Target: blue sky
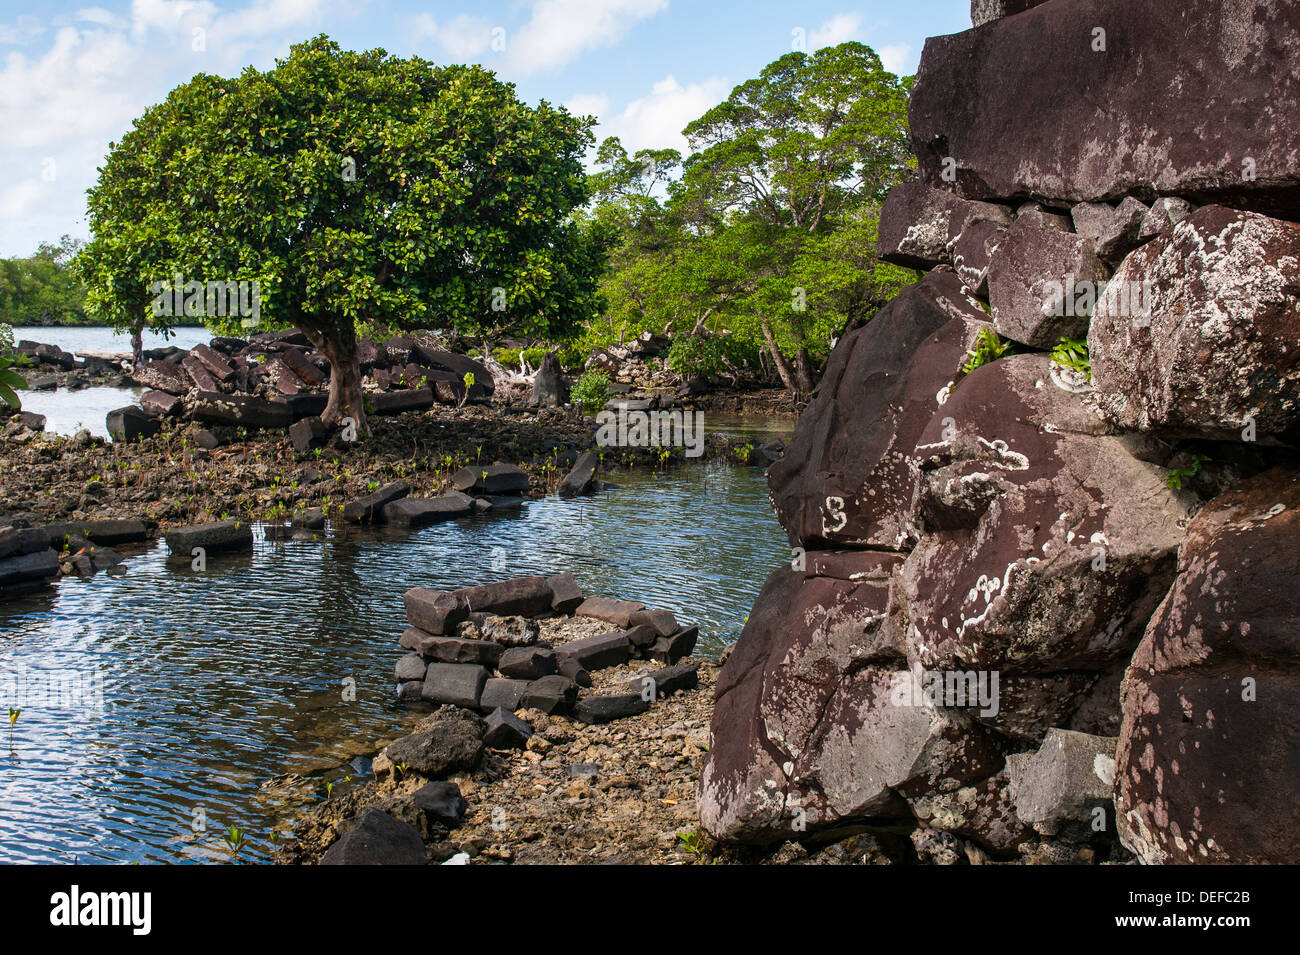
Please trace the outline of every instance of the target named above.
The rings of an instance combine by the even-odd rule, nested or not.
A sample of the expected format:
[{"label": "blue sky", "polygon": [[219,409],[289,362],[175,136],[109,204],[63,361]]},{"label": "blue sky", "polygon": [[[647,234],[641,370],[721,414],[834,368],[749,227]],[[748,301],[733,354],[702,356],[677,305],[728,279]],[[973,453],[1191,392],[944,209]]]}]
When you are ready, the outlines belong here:
[{"label": "blue sky", "polygon": [[514,84],[527,102],[545,99],[600,118],[597,136],[618,135],[627,147],[684,146],[679,130],[798,42],[807,50],[853,38],[873,46],[889,68],[901,74],[914,72],[925,37],[969,29],[969,0],[806,0],[802,2],[688,2],[684,0],[516,0],[473,4],[452,2],[413,3],[394,0],[128,0],[116,3],[50,2],[39,7],[4,0],[0,4],[0,169],[0,256],[24,255],[65,233],[86,237],[84,196],[108,147],[140,112],[197,71],[232,75],[248,64],[266,69],[294,43],[322,32],[351,48],[381,47],[400,55],[417,54],[437,62],[479,62]]}]

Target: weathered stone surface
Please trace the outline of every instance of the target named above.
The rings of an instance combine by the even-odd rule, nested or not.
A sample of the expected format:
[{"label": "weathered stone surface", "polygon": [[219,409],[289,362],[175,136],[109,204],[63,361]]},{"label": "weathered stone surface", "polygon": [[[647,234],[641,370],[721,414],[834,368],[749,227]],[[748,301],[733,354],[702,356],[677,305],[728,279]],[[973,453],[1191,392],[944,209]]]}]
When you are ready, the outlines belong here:
[{"label": "weathered stone surface", "polygon": [[436,713],[424,729],[395,741],[385,748],[384,753],[395,766],[405,765],[415,772],[432,777],[444,776],[476,767],[482,755],[485,726],[481,718],[464,710],[444,709]]},{"label": "weathered stone surface", "polygon": [[600,694],[586,697],[578,702],[574,714],[579,721],[592,724],[602,724],[646,712],[650,707],[650,701],[638,693]]},{"label": "weathered stone surface", "polygon": [[467,664],[431,663],[426,670],[422,695],[424,699],[437,703],[450,704],[471,709],[478,707],[483,686],[488,676],[488,670],[483,666]]},{"label": "weathered stone surface", "polygon": [[1109,220],[1102,228],[1096,239],[1096,250],[1099,257],[1107,263],[1116,263],[1120,261],[1140,244],[1139,233],[1149,211],[1147,206],[1133,197],[1125,197],[1113,211]]},{"label": "weathered stone surface", "polygon": [[1046,0],[971,0],[971,18],[973,26],[978,27],[1002,18],[1020,13],[1046,2]]},{"label": "weathered stone surface", "polygon": [[927,270],[951,261],[947,247],[952,210],[958,199],[949,191],[937,189],[918,181],[899,184],[890,191],[880,211],[877,247],[879,258],[906,267]]},{"label": "weathered stone surface", "polygon": [[[1103,274],[1092,240],[1076,234],[1034,224],[1031,219],[1019,218],[1010,227],[990,258],[987,275],[988,291],[994,326],[1000,335],[1036,348],[1051,348],[1062,337],[1080,337],[1086,332],[1097,283]],[[1086,298],[1090,287],[1092,298]]]},{"label": "weathered stone surface", "polygon": [[533,616],[544,613],[551,608],[552,592],[546,578],[538,576],[530,576],[505,580],[463,589],[457,592],[471,612],[502,616],[518,615]]},{"label": "weathered stone surface", "polygon": [[553,650],[541,647],[510,647],[501,653],[497,668],[503,676],[513,679],[530,681],[556,672],[556,655]]},{"label": "weathered stone surface", "polygon": [[[1080,0],[1046,4],[973,30],[927,40],[910,101],[909,124],[923,182],[944,189],[945,159],[955,159],[956,191],[970,199],[1035,197],[1073,202],[1168,195],[1295,213],[1300,207],[1300,173],[1293,158],[1300,152],[1300,128],[1293,120],[1300,107],[1300,84],[1276,82],[1300,73],[1300,49],[1278,39],[1300,33],[1300,7],[1263,0],[1188,0],[1182,3],[1133,3],[1128,0]],[[1106,51],[1094,50],[1096,28],[1106,30]],[[1253,159],[1254,179],[1245,176],[1245,158]]]},{"label": "weathered stone surface", "polygon": [[[1116,740],[1059,729],[1050,729],[1038,751],[1008,756],[1007,763],[1010,796],[1019,819],[1041,834],[1076,841],[1089,841],[1097,831],[1114,833],[1112,794],[1114,781]],[[1095,809],[1104,811],[1102,830],[1094,830]]]},{"label": "weathered stone surface", "polygon": [[139,385],[176,395],[184,395],[191,389],[191,381],[179,365],[164,361],[146,361],[137,368],[131,379]]},{"label": "weathered stone surface", "polygon": [[475,664],[495,669],[501,659],[504,648],[499,644],[490,641],[467,639],[442,635],[428,635],[420,639],[416,648],[417,652],[430,660],[448,663]]},{"label": "weathered stone surface", "polygon": [[533,729],[527,722],[514,714],[508,707],[497,707],[487,716],[484,743],[488,748],[499,749],[523,749],[533,734]]},{"label": "weathered stone surface", "polygon": [[962,232],[952,243],[952,257],[954,269],[964,285],[976,294],[988,295],[988,273],[994,254],[1007,237],[1007,228],[992,222],[974,223]]},{"label": "weathered stone surface", "polygon": [[415,792],[412,797],[415,806],[424,813],[429,820],[450,828],[458,827],[463,822],[468,806],[457,784],[449,781],[430,781]]},{"label": "weathered stone surface", "polygon": [[491,495],[526,493],[529,488],[529,479],[527,473],[515,466],[506,464],[495,464],[488,466],[473,466],[463,468],[451,477],[451,483],[455,489],[467,493]]},{"label": "weathered stone surface", "polygon": [[106,430],[113,439],[128,442],[155,435],[161,431],[161,421],[141,408],[134,406],[127,406],[108,412],[106,416]]},{"label": "weathered stone surface", "polygon": [[169,417],[181,411],[183,407],[182,401],[179,397],[160,391],[153,390],[142,393],[140,408],[147,414],[156,417]]},{"label": "weathered stone surface", "polygon": [[577,697],[577,687],[569,678],[554,673],[529,683],[520,702],[520,707],[526,709],[537,709],[548,714],[563,714],[571,712]]},{"label": "weathered stone surface", "polygon": [[247,523],[231,519],[197,525],[174,527],[168,530],[165,536],[166,543],[173,556],[191,560],[193,548],[202,548],[208,553],[228,551],[251,551],[253,547],[252,527]]},{"label": "weathered stone surface", "polygon": [[280,356],[284,364],[306,384],[313,387],[325,384],[326,376],[314,362],[310,360],[305,352],[298,348],[288,348]]},{"label": "weathered stone surface", "polygon": [[571,614],[584,602],[586,598],[572,573],[567,571],[546,579],[552,593],[551,608],[558,613]]},{"label": "weathered stone surface", "polygon": [[1300,557],[1300,476],[1280,468],[1261,475],[1206,505],[1189,526],[1176,581],[1148,627],[1123,684],[1123,722],[1117,756],[1117,804],[1122,842],[1147,863],[1290,864],[1300,855],[1300,745],[1293,718],[1300,699]]},{"label": "weathered stone surface", "polygon": [[644,605],[636,602],[602,597],[588,597],[574,611],[575,616],[586,616],[606,621],[626,630],[630,627],[632,615],[644,609]]},{"label": "weathered stone surface", "polygon": [[191,354],[186,356],[181,362],[181,367],[200,391],[218,391],[217,382],[204,363]]},{"label": "weathered stone surface", "polygon": [[[44,528],[14,527],[0,527],[0,558],[33,553],[44,550],[57,544]],[[58,544],[62,544],[61,535]]]},{"label": "weathered stone surface", "polygon": [[935,272],[905,290],[867,324],[846,334],[835,348],[814,397],[800,419],[785,455],[767,471],[773,506],[793,546],[901,548],[910,545],[917,534],[911,520],[911,504],[919,477],[914,451],[920,433],[943,404],[953,383],[961,377],[960,367],[980,328],[989,328],[986,314],[965,294],[957,275]]},{"label": "weathered stone surface", "polygon": [[47,580],[57,575],[59,570],[58,554],[52,548],[12,556],[0,559],[0,587],[18,587]]},{"label": "weathered stone surface", "polygon": [[630,644],[626,632],[612,632],[582,638],[563,644],[555,649],[556,658],[573,660],[589,671],[622,664],[630,657]]},{"label": "weathered stone surface", "polygon": [[699,665],[695,663],[682,663],[654,670],[647,674],[628,681],[628,691],[656,699],[672,695],[683,690],[696,688],[698,684],[698,673]]},{"label": "weathered stone surface", "polygon": [[450,593],[423,588],[412,588],[404,593],[404,605],[409,623],[428,633],[438,635],[454,632],[456,625],[468,617],[469,609],[464,600],[458,593]]},{"label": "weathered stone surface", "polygon": [[632,628],[647,626],[653,629],[658,636],[670,636],[679,630],[678,622],[671,611],[652,609],[645,609],[632,614],[629,621]]},{"label": "weathered stone surface", "polygon": [[190,350],[190,355],[202,364],[211,376],[221,382],[229,382],[235,377],[235,371],[226,356],[222,354],[213,347],[200,343]]},{"label": "weathered stone surface", "polygon": [[327,441],[330,434],[330,429],[319,417],[311,416],[295,422],[289,427],[289,437],[296,452],[303,453],[315,447],[320,447]]},{"label": "weathered stone surface", "polygon": [[1179,525],[1193,498],[1167,488],[1163,470],[1130,457],[1120,440],[1102,435],[1104,427],[1077,396],[1051,386],[1046,355],[1017,355],[981,367],[959,384],[942,412],[921,437],[924,478],[918,497],[918,511],[928,531],[906,562],[903,577],[909,612],[908,658],[928,669],[995,670],[1020,674],[1103,669],[1128,648],[1168,586],[1181,533]]},{"label": "weathered stone surface", "polygon": [[42,529],[48,536],[51,546],[61,546],[65,535],[73,535],[82,537],[101,545],[111,545],[143,541],[149,538],[149,527],[142,521],[137,519],[120,518],[112,519],[51,524]]},{"label": "weathered stone surface", "polygon": [[395,666],[395,678],[400,683],[424,680],[427,667],[427,663],[419,653],[410,653],[400,658]]},{"label": "weathered stone surface", "polygon": [[499,708],[511,712],[518,710],[529,681],[500,678],[490,678],[485,683],[480,699],[480,707],[485,710],[495,710]]},{"label": "weathered stone surface", "polygon": [[700,820],[715,837],[767,843],[790,837],[798,809],[810,832],[849,819],[906,815],[902,797],[926,781],[943,789],[992,774],[999,768],[982,731],[961,711],[941,711],[908,692],[913,674],[893,672],[903,664],[902,635],[890,614],[891,582],[903,560],[900,554],[858,552],[837,555],[802,572],[782,568],[768,578],[740,639],[719,676],[710,750],[700,785]]},{"label": "weathered stone surface", "polygon": [[418,831],[408,823],[399,820],[378,809],[369,808],[362,813],[353,826],[326,851],[321,860],[321,865],[422,865],[427,863],[423,841]]},{"label": "weathered stone surface", "polygon": [[588,672],[577,659],[567,657],[557,660],[556,672],[560,675],[567,677],[577,686],[590,688],[595,683]]},{"label": "weathered stone surface", "polygon": [[556,492],[562,497],[580,496],[591,493],[595,490],[596,478],[599,462],[598,456],[595,452],[589,451],[581,454],[559,485]]},{"label": "weathered stone surface", "polygon": [[467,515],[472,511],[472,499],[456,491],[433,498],[403,498],[384,505],[382,512],[385,524],[414,528]]},{"label": "weathered stone surface", "polygon": [[1005,769],[998,774],[973,784],[953,790],[925,792],[908,799],[909,806],[916,819],[932,829],[950,832],[971,840],[996,853],[1009,855],[1035,834],[1015,813]]},{"label": "weathered stone surface", "polygon": [[[1300,225],[1216,206],[1206,206],[1127,258],[1099,301],[1088,339],[1098,406],[1114,421],[1127,428],[1241,440],[1247,417],[1254,420],[1258,437],[1300,438]],[[1129,290],[1146,290],[1137,309]]]},{"label": "weathered stone surface", "polygon": [[372,493],[348,502],[343,506],[342,515],[344,521],[356,524],[382,520],[385,506],[409,494],[410,486],[405,480],[398,480],[385,485]]},{"label": "weathered stone surface", "polygon": [[558,359],[553,352],[545,356],[535,375],[530,398],[530,406],[548,408],[562,407],[567,398],[567,391]]},{"label": "weathered stone surface", "polygon": [[422,410],[431,407],[434,402],[434,394],[430,388],[396,390],[388,392],[370,393],[371,411],[376,415],[393,415],[409,411]]},{"label": "weathered stone surface", "polygon": [[673,633],[667,636],[658,636],[650,647],[647,655],[654,660],[670,664],[675,664],[681,659],[689,655],[693,650],[698,637],[698,627],[693,626],[679,628]]},{"label": "weathered stone surface", "polygon": [[294,415],[289,405],[245,395],[228,395],[218,392],[199,392],[192,412],[195,419],[252,428],[267,429],[286,429],[293,423]]},{"label": "weathered stone surface", "polygon": [[493,614],[473,613],[470,619],[478,629],[481,637],[507,647],[529,646],[536,643],[539,635],[539,627],[535,621],[519,615],[502,616]]},{"label": "weathered stone surface", "polygon": [[1162,197],[1154,202],[1143,218],[1139,227],[1138,241],[1146,241],[1172,229],[1176,224],[1189,216],[1193,210],[1192,205],[1184,199],[1173,197]]}]

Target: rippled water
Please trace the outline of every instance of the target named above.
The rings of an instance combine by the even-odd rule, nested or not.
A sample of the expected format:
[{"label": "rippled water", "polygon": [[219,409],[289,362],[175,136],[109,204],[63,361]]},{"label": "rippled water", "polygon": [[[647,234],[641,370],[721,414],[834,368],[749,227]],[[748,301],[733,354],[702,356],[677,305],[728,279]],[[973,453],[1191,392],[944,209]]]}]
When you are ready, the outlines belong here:
[{"label": "rippled water", "polygon": [[[249,843],[238,859],[265,860],[270,830],[284,805],[259,793],[259,785],[277,774],[298,773],[312,779],[303,798],[322,799],[325,782],[364,774],[372,740],[394,731],[409,714],[392,701],[392,668],[400,652],[395,641],[405,625],[401,595],[410,586],[454,587],[525,574],[572,570],[589,593],[638,599],[701,625],[700,652],[716,652],[737,636],[762,581],[789,553],[770,509],[760,471],[712,461],[660,476],[620,476],[621,487],[589,499],[535,501],[519,516],[469,517],[405,535],[353,531],[302,542],[270,543],[259,530],[255,554],[209,559],[206,574],[168,564],[160,543],[129,556],[126,576],[63,580],[47,593],[0,605],[0,710],[21,705],[10,754],[8,739],[0,741],[0,861],[165,862],[230,859],[218,836],[230,824],[247,831]],[[50,671],[63,671],[62,699],[41,699]],[[355,679],[355,702],[344,701],[344,682]]]}]

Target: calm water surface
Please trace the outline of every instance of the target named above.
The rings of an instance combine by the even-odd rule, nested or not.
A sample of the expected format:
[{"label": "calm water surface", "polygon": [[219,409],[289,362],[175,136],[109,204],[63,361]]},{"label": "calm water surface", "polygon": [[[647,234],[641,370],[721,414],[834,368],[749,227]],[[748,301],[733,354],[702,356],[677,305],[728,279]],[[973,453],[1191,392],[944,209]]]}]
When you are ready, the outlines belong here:
[{"label": "calm water surface", "polygon": [[[716,652],[737,636],[763,579],[788,557],[788,546],[768,506],[765,483],[759,470],[712,461],[660,476],[620,476],[621,487],[589,499],[536,501],[519,516],[470,517],[401,536],[352,532],[309,541],[274,543],[259,530],[255,554],[209,560],[206,574],[169,564],[160,542],[130,554],[126,576],[63,580],[44,594],[0,605],[0,711],[21,706],[12,741],[0,739],[0,862],[134,862],[229,861],[219,835],[230,824],[246,831],[249,842],[237,859],[257,862],[269,856],[269,833],[291,808],[323,798],[325,782],[364,777],[373,740],[396,732],[410,714],[393,702],[392,668],[401,651],[395,642],[405,625],[401,595],[409,586],[456,587],[519,575],[572,570],[588,592],[637,599],[701,625],[700,652]],[[262,790],[268,780],[289,772],[305,778],[303,783]],[[345,682],[355,680],[355,701],[345,700]]]}]

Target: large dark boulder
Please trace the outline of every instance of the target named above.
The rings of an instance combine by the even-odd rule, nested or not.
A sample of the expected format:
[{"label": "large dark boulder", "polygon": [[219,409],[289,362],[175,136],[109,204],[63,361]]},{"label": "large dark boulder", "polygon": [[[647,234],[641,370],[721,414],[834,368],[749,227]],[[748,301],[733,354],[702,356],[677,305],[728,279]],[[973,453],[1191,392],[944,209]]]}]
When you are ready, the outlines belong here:
[{"label": "large dark boulder", "polygon": [[1128,257],[1099,301],[1089,335],[1094,387],[1099,406],[1121,426],[1177,436],[1205,436],[1240,441],[1248,419],[1253,420],[1257,439],[1268,435],[1300,440],[1300,225],[1219,206],[1204,207]]},{"label": "large dark boulder", "polygon": [[218,392],[200,392],[197,396],[193,410],[193,417],[198,420],[257,429],[286,429],[296,420],[290,405],[245,395],[228,395]]},{"label": "large dark boulder", "polygon": [[1175,583],[1149,624],[1123,683],[1123,722],[1117,756],[1116,783],[1121,839],[1146,863],[1292,864],[1300,854],[1300,739],[1294,715],[1300,704],[1300,576],[1300,475],[1280,469],[1264,473],[1207,505],[1189,525]]},{"label": "large dark boulder", "polygon": [[158,434],[161,430],[161,422],[147,410],[136,406],[126,406],[110,411],[106,416],[106,428],[110,436],[115,440],[130,442]]},{"label": "large dark boulder", "polygon": [[908,547],[917,534],[911,520],[912,501],[919,478],[915,450],[920,433],[942,408],[952,386],[962,377],[961,366],[980,329],[992,329],[983,310],[964,292],[959,279],[952,272],[935,272],[908,288],[864,326],[846,334],[833,351],[821,381],[783,456],[767,470],[772,504],[792,544],[808,547],[873,547],[890,549]]},{"label": "large dark boulder", "polygon": [[1044,675],[1076,670],[1099,672],[1129,650],[1171,581],[1183,520],[1194,497],[1168,489],[1163,469],[1130,456],[1122,439],[1105,434],[1105,426],[1078,397],[1051,384],[1047,355],[1033,354],[1003,358],[967,376],[919,440],[925,452],[917,509],[927,532],[907,560],[903,576],[909,611],[908,657],[928,667]]},{"label": "large dark boulder", "polygon": [[351,828],[327,850],[321,860],[321,865],[424,865],[427,861],[423,841],[418,831],[408,823],[397,819],[378,809],[371,808],[364,811]]},{"label": "large dark boulder", "polygon": [[528,474],[516,466],[500,463],[483,466],[471,466],[463,468],[454,474],[451,479],[452,487],[459,491],[476,495],[499,495],[525,493],[529,490],[530,483]]},{"label": "large dark boulder", "polygon": [[482,757],[485,725],[480,717],[466,710],[448,707],[439,711],[417,732],[397,740],[387,746],[383,753],[397,766],[404,765],[415,772],[431,777],[440,777],[475,768]]},{"label": "large dark boulder", "polygon": [[718,839],[766,843],[859,820],[908,817],[906,798],[935,787],[946,788],[993,775],[1001,765],[987,734],[963,710],[935,708],[913,691],[903,656],[903,623],[894,605],[901,555],[874,552],[810,553],[806,570],[781,569],[768,578],[736,646],[719,675],[710,749],[700,782],[699,805],[701,823]]},{"label": "large dark boulder", "polygon": [[[1262,0],[1194,0],[1136,3],[1131,0],[1074,0],[1048,3],[978,28],[926,41],[909,107],[911,137],[924,183],[975,199],[1030,197],[1075,201],[1177,195],[1295,216],[1300,213],[1300,126],[1294,122],[1300,103],[1300,46],[1288,40],[1300,32],[1300,5]],[[1098,30],[1104,30],[1104,51],[1098,49]]]}]

